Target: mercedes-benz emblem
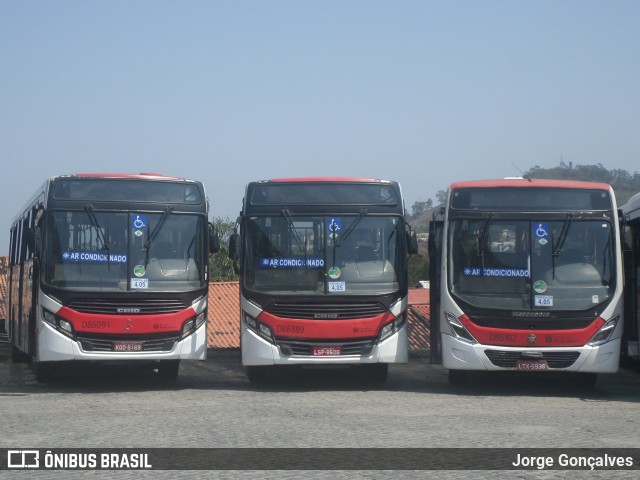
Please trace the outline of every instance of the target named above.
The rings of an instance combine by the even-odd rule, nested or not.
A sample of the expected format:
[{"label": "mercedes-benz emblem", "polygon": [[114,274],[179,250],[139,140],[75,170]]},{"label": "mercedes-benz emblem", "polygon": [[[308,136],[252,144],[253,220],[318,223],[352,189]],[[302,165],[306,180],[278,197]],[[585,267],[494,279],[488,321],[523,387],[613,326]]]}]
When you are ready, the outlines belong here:
[{"label": "mercedes-benz emblem", "polygon": [[126,320],[124,324],[124,329],[126,330],[130,330],[133,326],[133,322],[131,318],[130,318]]},{"label": "mercedes-benz emblem", "polygon": [[536,343],[537,339],[537,336],[534,334],[532,333],[527,336],[527,342],[532,345]]}]

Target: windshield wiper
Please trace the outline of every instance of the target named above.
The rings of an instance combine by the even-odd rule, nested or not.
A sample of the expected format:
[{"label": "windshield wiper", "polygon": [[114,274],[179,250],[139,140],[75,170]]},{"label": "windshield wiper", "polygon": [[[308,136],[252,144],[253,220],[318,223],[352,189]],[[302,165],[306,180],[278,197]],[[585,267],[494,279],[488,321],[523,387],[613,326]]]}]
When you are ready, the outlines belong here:
[{"label": "windshield wiper", "polygon": [[361,209],[360,213],[359,214],[344,233],[338,243],[338,246],[342,245],[353,231],[362,219],[367,213],[367,209]]},{"label": "windshield wiper", "polygon": [[[552,255],[555,257],[559,256],[562,251],[569,229],[573,220],[573,214],[569,213],[566,218],[559,236],[557,246],[552,246],[553,251]],[[552,245],[554,239],[552,234]]]},{"label": "windshield wiper", "polygon": [[291,216],[289,211],[286,207],[281,210],[282,215],[286,218],[289,228],[293,232],[293,236],[301,251],[306,255],[307,250],[306,249],[306,242],[303,242],[298,233]]},{"label": "windshield wiper", "polygon": [[154,229],[150,234],[148,238],[143,247],[146,250],[145,255],[145,269],[148,264],[150,249],[152,242],[154,241],[161,229],[166,220],[173,210],[172,207],[166,207],[158,223]]},{"label": "windshield wiper", "polygon": [[101,249],[107,251],[107,261],[108,269],[110,269],[110,246],[100,225],[99,224],[92,205],[89,204],[85,206],[85,210],[90,221],[92,225],[96,230],[98,239],[101,241],[102,245]]},{"label": "windshield wiper", "polygon": [[362,219],[367,213],[367,209],[361,209],[359,214],[350,225],[339,240],[335,242],[335,236],[334,238],[332,250],[333,255],[332,256],[332,266],[335,266],[336,258],[336,248],[342,245],[347,239],[352,232]]},{"label": "windshield wiper", "polygon": [[481,260],[481,266],[484,270],[484,260],[485,246],[488,238],[489,232],[489,228],[493,220],[494,214],[491,212],[486,220],[481,232],[478,236],[478,241],[477,256],[479,256]]},{"label": "windshield wiper", "polygon": [[569,213],[565,219],[556,245],[555,239],[555,235],[553,231],[551,235],[552,239],[552,277],[555,281],[556,259],[560,254],[566,240],[569,229],[573,220],[573,214]]}]

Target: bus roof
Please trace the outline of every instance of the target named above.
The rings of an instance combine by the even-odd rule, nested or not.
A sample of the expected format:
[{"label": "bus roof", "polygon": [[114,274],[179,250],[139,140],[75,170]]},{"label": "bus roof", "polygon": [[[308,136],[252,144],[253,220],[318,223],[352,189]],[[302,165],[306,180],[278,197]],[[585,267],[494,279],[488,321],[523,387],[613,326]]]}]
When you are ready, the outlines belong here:
[{"label": "bus roof", "polygon": [[627,220],[633,220],[640,217],[640,193],[637,193],[630,198],[627,203],[621,206],[620,208],[625,216],[627,216]]},{"label": "bus roof", "polygon": [[335,183],[393,183],[390,181],[371,178],[347,177],[295,177],[293,178],[276,178],[269,180],[261,181],[265,182],[283,183],[288,182],[303,183],[307,182],[312,183],[328,183],[326,182]]},{"label": "bus roof", "polygon": [[604,183],[580,181],[568,180],[540,179],[513,178],[508,179],[482,180],[454,182],[450,185],[451,190],[462,188],[480,188],[503,187],[520,187],[527,188],[536,187],[559,188],[590,189],[599,189],[608,190],[611,188],[609,184]]},{"label": "bus roof", "polygon": [[[183,181],[187,179],[184,179],[179,177],[169,176],[161,175],[163,174],[151,173],[128,174],[120,173],[77,173],[72,175],[68,175],[71,177],[79,177],[102,178],[134,179],[173,180],[178,180]],[[66,175],[61,175],[62,178]]]}]

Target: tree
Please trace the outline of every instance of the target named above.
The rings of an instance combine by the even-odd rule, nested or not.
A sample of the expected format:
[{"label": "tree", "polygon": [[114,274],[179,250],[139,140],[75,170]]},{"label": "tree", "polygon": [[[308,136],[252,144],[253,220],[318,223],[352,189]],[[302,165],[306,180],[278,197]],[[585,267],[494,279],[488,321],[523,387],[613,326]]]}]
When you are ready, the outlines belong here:
[{"label": "tree", "polygon": [[444,205],[446,202],[447,194],[446,190],[440,190],[435,194],[438,205]]},{"label": "tree", "polygon": [[412,205],[411,209],[412,213],[412,217],[416,217],[431,208],[432,204],[432,200],[430,199],[426,201],[417,201]]},{"label": "tree", "polygon": [[210,282],[231,281],[237,281],[239,277],[234,273],[232,262],[229,258],[229,237],[236,231],[235,222],[231,221],[228,217],[215,217],[213,223],[217,234],[220,240],[220,248],[219,252],[211,256],[209,262]]},{"label": "tree", "polygon": [[533,167],[526,172],[526,176],[530,178],[537,178],[573,180],[598,182],[607,183],[613,187],[618,205],[621,205],[627,202],[631,196],[640,191],[640,175],[637,171],[632,175],[627,171],[620,169],[607,170],[601,163],[594,165],[575,165],[570,161],[568,167],[562,160],[559,166],[547,169],[541,167],[537,165]]},{"label": "tree", "polygon": [[409,287],[415,286],[420,280],[429,280],[429,257],[426,244],[419,244],[419,250],[418,254],[410,255],[408,262],[408,275]]}]

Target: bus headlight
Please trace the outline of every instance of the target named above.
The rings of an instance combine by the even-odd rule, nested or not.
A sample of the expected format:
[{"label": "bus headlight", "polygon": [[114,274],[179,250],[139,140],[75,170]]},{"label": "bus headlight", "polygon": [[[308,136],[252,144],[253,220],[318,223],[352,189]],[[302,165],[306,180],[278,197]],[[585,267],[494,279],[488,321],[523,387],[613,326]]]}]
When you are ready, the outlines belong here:
[{"label": "bus headlight", "polygon": [[607,321],[598,331],[591,339],[587,344],[592,347],[601,345],[609,341],[616,327],[620,317],[620,315],[616,315]]},{"label": "bus headlight", "polygon": [[406,311],[396,317],[393,321],[383,326],[380,333],[379,341],[382,341],[389,337],[400,330],[406,323],[407,319],[407,313]]},{"label": "bus headlight", "polygon": [[184,322],[181,331],[181,338],[185,338],[197,330],[207,319],[207,311],[206,309],[200,313],[196,316]]},{"label": "bus headlight", "polygon": [[196,318],[196,329],[197,329],[206,321],[208,317],[207,314],[207,310],[205,309],[204,311],[199,314],[198,315]]},{"label": "bus headlight", "polygon": [[259,321],[245,312],[243,312],[244,324],[252,331],[258,334],[258,335],[271,343],[275,343],[272,330],[269,326]]},{"label": "bus headlight", "polygon": [[183,338],[191,334],[192,332],[193,327],[194,323],[194,319],[190,319],[190,320],[185,321],[182,327],[181,333],[181,337]]},{"label": "bus headlight", "polygon": [[444,313],[448,323],[454,335],[457,339],[469,344],[474,344],[478,343],[477,341],[454,314],[445,311]]},{"label": "bus headlight", "polygon": [[64,319],[50,311],[44,308],[42,310],[42,318],[44,321],[52,326],[59,332],[70,338],[74,338],[74,330],[72,325],[69,321]]},{"label": "bus headlight", "polygon": [[44,321],[55,327],[57,327],[57,319],[55,314],[43,308],[42,311],[42,317]]},{"label": "bus headlight", "polygon": [[61,331],[69,336],[73,336],[73,330],[72,326],[68,321],[63,319],[59,319],[58,323]]}]

